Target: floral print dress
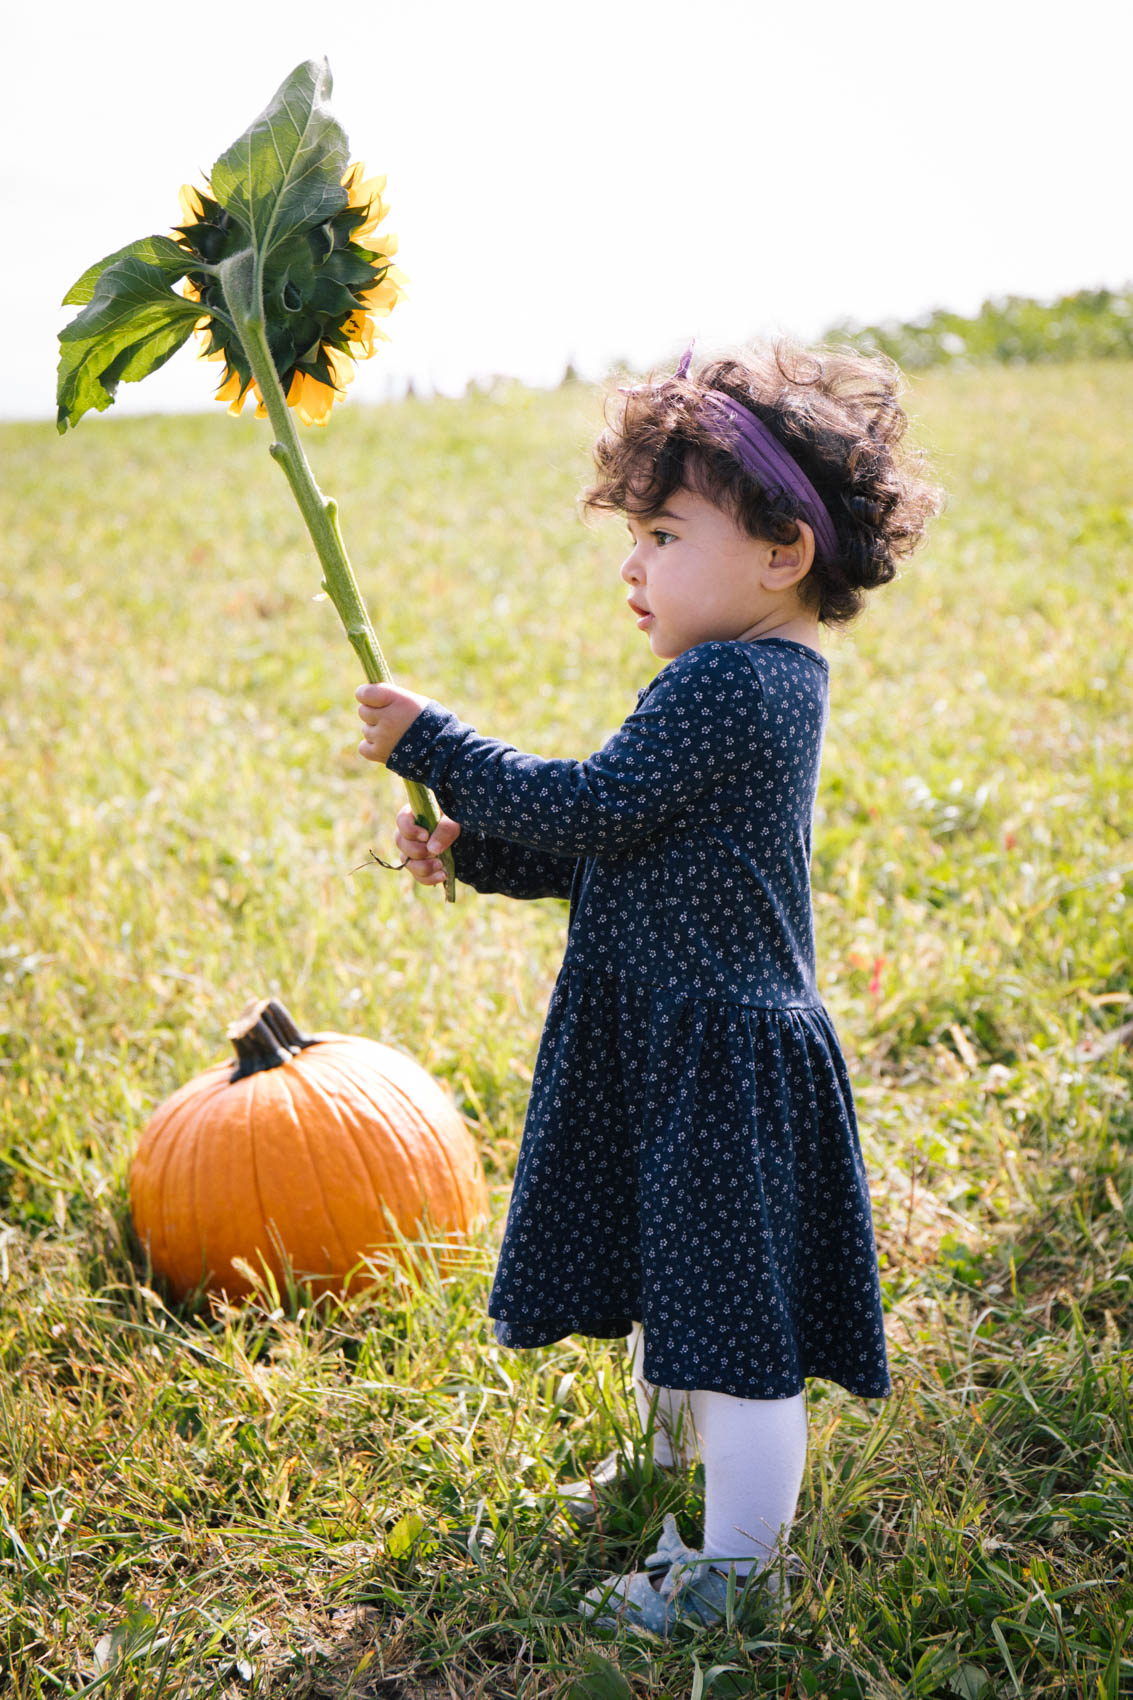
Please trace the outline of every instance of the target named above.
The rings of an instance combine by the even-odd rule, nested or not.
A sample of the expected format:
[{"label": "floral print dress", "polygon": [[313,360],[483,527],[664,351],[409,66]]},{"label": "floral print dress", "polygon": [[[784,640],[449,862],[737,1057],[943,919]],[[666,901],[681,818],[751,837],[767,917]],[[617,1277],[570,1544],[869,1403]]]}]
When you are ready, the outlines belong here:
[{"label": "floral print dress", "polygon": [[489,1313],[501,1345],[532,1349],[576,1332],[611,1339],[642,1323],[645,1378],[655,1385],[763,1399],[796,1396],[807,1377],[825,1377],[866,1398],[890,1392],[873,1219],[848,1076],[833,1024],[816,991],[809,872],[813,815],[828,696],[828,664],[817,651],[787,639],[699,643],[660,669],[621,728],[588,760],[544,759],[482,736],[432,700],[389,755],[392,771],[430,786],[444,810],[463,827],[454,849],[458,878],[481,892],[570,899],[567,945],[541,1039]]}]

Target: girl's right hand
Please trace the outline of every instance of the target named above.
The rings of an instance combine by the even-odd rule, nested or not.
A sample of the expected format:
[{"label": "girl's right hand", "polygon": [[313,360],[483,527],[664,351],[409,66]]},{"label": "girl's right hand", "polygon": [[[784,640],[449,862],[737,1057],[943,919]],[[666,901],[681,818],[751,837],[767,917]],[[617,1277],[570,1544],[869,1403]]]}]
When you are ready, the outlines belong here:
[{"label": "girl's right hand", "polygon": [[413,878],[421,884],[441,884],[446,876],[439,856],[453,844],[461,831],[461,825],[442,813],[430,836],[425,829],[417,825],[411,806],[407,803],[398,811],[395,841]]}]

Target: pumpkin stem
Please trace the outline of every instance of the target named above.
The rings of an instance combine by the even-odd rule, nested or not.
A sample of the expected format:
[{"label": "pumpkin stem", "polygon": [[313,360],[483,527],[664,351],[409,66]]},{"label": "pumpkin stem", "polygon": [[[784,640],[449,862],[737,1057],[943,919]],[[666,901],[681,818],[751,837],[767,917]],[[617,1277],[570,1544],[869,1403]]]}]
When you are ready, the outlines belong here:
[{"label": "pumpkin stem", "polygon": [[227,1035],[234,1045],[238,1063],[230,1077],[230,1083],[256,1072],[283,1066],[293,1054],[317,1042],[301,1033],[285,1006],[278,999],[253,999],[237,1019],[228,1026]]}]

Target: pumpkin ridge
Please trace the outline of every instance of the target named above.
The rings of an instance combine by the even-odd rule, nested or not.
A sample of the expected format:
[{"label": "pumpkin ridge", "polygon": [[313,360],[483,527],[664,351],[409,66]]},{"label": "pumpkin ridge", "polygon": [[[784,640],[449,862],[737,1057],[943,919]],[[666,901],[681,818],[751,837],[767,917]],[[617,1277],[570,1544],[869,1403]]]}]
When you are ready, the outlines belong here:
[{"label": "pumpkin ridge", "polygon": [[[148,1253],[151,1264],[156,1268],[165,1260],[154,1257],[155,1230],[160,1232],[163,1253],[167,1256],[170,1238],[167,1225],[164,1197],[165,1174],[177,1143],[177,1133],[183,1120],[196,1115],[201,1099],[186,1092],[182,1101],[174,1106],[158,1128],[146,1157],[145,1166],[138,1178],[143,1212],[149,1219],[146,1224],[149,1240]],[[160,1174],[154,1174],[159,1153],[161,1165]],[[154,1198],[162,1201],[155,1211],[151,1202]]]},{"label": "pumpkin ridge", "polygon": [[[216,1236],[202,1229],[200,1207],[201,1198],[200,1177],[201,1163],[211,1166],[216,1146],[211,1130],[215,1124],[211,1116],[206,1124],[210,1131],[208,1139],[199,1135],[192,1141],[192,1160],[183,1171],[183,1195],[190,1219],[177,1235],[171,1267],[182,1297],[203,1282],[207,1290],[215,1290],[216,1284],[231,1294],[233,1289],[234,1271],[216,1267]],[[209,1095],[213,1100],[212,1108],[222,1130],[230,1128],[231,1111],[238,1111],[239,1105],[233,1104],[229,1092],[229,1082],[226,1074],[219,1084],[219,1090]],[[195,1266],[190,1262],[193,1246],[197,1249]],[[242,1293],[246,1286],[241,1277],[236,1290]]]},{"label": "pumpkin ridge", "polygon": [[[430,1121],[421,1106],[414,1101],[389,1075],[384,1076],[385,1082],[402,1103],[415,1110],[428,1130],[448,1172],[451,1193],[458,1205],[462,1204],[463,1194],[459,1185],[449,1149],[443,1137]],[[463,1219],[460,1225],[462,1229],[467,1228],[467,1218],[462,1208],[461,1212]]]},{"label": "pumpkin ridge", "polygon": [[253,1192],[264,1238],[269,1243],[262,1249],[269,1266],[274,1265],[274,1247],[272,1243],[269,1221],[262,1194],[256,1148],[254,1108],[259,1076],[255,1074],[244,1077],[252,1082],[245,1094],[245,1117],[249,1158],[253,1184]]},{"label": "pumpkin ridge", "polygon": [[[364,1108],[377,1118],[383,1137],[368,1155],[365,1146],[359,1141],[354,1144],[369,1180],[371,1161],[385,1162],[385,1185],[377,1191],[378,1213],[384,1238],[373,1243],[375,1247],[387,1248],[393,1243],[387,1212],[399,1232],[411,1239],[414,1224],[420,1220],[420,1212],[427,1202],[425,1188],[421,1181],[413,1151],[407,1146],[401,1129],[396,1126],[388,1107],[372,1094],[341,1061],[324,1055],[320,1065],[332,1077],[343,1081]],[[415,1203],[405,1184],[406,1175],[417,1180],[417,1197]],[[416,1209],[417,1214],[409,1221],[404,1219],[407,1196],[410,1210]],[[390,1157],[383,1158],[382,1142],[393,1148]],[[383,1074],[381,1082],[386,1088],[390,1084]],[[416,1105],[412,1107],[417,1115],[421,1113]]]},{"label": "pumpkin ridge", "polygon": [[[406,1146],[398,1129],[388,1122],[382,1105],[367,1090],[365,1085],[356,1079],[331,1058],[323,1057],[321,1066],[345,1079],[348,1086],[360,1095],[367,1105],[381,1117],[385,1134],[397,1147],[401,1157],[403,1170],[415,1174],[416,1167],[411,1153]],[[426,1204],[424,1187],[418,1182],[418,1206]],[[411,1109],[428,1125],[423,1113],[416,1104],[411,1104]],[[383,1083],[392,1089],[392,1083],[383,1077]],[[405,1102],[403,1094],[397,1094],[398,1098]]]},{"label": "pumpkin ridge", "polygon": [[[199,1206],[199,1172],[204,1141],[197,1138],[194,1143],[192,1167],[191,1202],[191,1214],[192,1234],[187,1236],[191,1243],[195,1243],[203,1247],[205,1243],[201,1236],[201,1230]],[[188,1283],[190,1289],[196,1285],[198,1281],[207,1281],[212,1271],[208,1269],[202,1269],[197,1278]],[[202,1257],[200,1261],[204,1264],[206,1258]]]},{"label": "pumpkin ridge", "polygon": [[[345,1066],[331,1057],[324,1056],[319,1063],[321,1067],[341,1079],[364,1100],[371,1110],[382,1116],[384,1125],[385,1112],[381,1103],[368,1092],[365,1086],[352,1075]],[[400,1132],[397,1128],[391,1126],[385,1129],[396,1146],[404,1166],[412,1167],[411,1154],[405,1145]],[[422,1115],[417,1105],[412,1105],[416,1114]],[[388,1080],[383,1080],[383,1084],[389,1085]]]},{"label": "pumpkin ridge", "polygon": [[[193,1180],[192,1235],[186,1234],[185,1239],[203,1250],[197,1268],[188,1282],[188,1289],[204,1281],[208,1291],[214,1281],[228,1293],[249,1291],[247,1282],[230,1266],[217,1269],[217,1236],[209,1232],[201,1213],[200,1171],[202,1162],[212,1163],[216,1147],[214,1140],[198,1136],[194,1142]],[[246,1091],[234,1102],[232,1096],[233,1083],[225,1065],[226,1071],[215,1094],[220,1136],[227,1139],[226,1150],[230,1150],[237,1113],[242,1103],[244,1129],[249,1133],[252,1107],[250,1096]],[[211,1189],[205,1184],[204,1201],[208,1203]],[[206,1125],[212,1131],[214,1124],[210,1117]],[[255,1175],[253,1158],[253,1181]]]},{"label": "pumpkin ridge", "polygon": [[[339,1116],[338,1127],[348,1138],[355,1153],[375,1210],[376,1219],[384,1219],[382,1206],[383,1201],[371,1175],[365,1152],[351,1127]],[[304,1086],[318,1093],[323,1102],[328,1105],[332,1103],[324,1088],[319,1085],[317,1078],[317,1070],[307,1067],[302,1076]],[[358,1084],[351,1076],[346,1075],[347,1084],[358,1091]],[[325,1057],[319,1066],[327,1066]]]},{"label": "pumpkin ridge", "polygon": [[[467,1230],[474,1220],[471,1206],[465,1211],[463,1207],[468,1197],[467,1190],[461,1182],[453,1163],[452,1155],[443,1135],[428,1119],[424,1112],[420,1111],[448,1166],[455,1197],[461,1205],[462,1213],[461,1230]],[[453,1102],[452,1109],[464,1125],[476,1169],[482,1181],[482,1165],[476,1141]],[[391,1087],[406,1102],[410,1102],[408,1095],[394,1080],[389,1080]],[[485,1221],[487,1218],[487,1200],[485,1196],[482,1201]]]},{"label": "pumpkin ridge", "polygon": [[[468,1189],[461,1181],[454,1163],[453,1153],[444,1136],[422,1112],[427,1127],[441,1153],[449,1172],[453,1193],[461,1212],[460,1231],[465,1233],[476,1219],[470,1202]],[[464,1126],[475,1171],[482,1181],[483,1176],[482,1163],[476,1141],[465,1123],[454,1102],[451,1108]],[[390,1081],[392,1088],[408,1103],[408,1096],[395,1081]],[[487,1198],[482,1196],[483,1220],[487,1220]]]},{"label": "pumpkin ridge", "polygon": [[[329,1225],[337,1243],[337,1260],[340,1265],[351,1266],[345,1263],[348,1253],[342,1233],[335,1219],[328,1201],[317,1161],[311,1149],[309,1138],[292,1091],[292,1081],[286,1078],[286,1063],[281,1070],[281,1084],[286,1102],[295,1127],[301,1139],[309,1167],[314,1177],[324,1218]],[[313,1084],[310,1072],[301,1072],[294,1077],[305,1088]]]}]

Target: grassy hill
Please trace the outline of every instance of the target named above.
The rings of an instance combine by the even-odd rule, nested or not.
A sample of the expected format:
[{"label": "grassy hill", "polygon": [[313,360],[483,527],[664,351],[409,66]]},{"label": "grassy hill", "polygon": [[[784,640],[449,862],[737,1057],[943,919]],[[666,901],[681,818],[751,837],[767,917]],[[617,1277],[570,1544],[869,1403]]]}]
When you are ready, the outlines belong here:
[{"label": "grassy hill", "polygon": [[[5,552],[0,631],[0,1647],[11,1695],[617,1695],[1078,1696],[1109,1700],[1133,1691],[1130,1054],[1101,1037],[1129,1015],[1133,873],[1133,515],[1129,480],[1133,363],[926,371],[907,402],[950,496],[926,549],[830,647],[832,704],[813,859],[820,984],[851,1061],[881,1248],[895,1395],[875,1406],[813,1381],[808,1469],[794,1542],[805,1569],[785,1619],[683,1636],[670,1645],[602,1641],[573,1615],[576,1596],[608,1570],[641,1561],[671,1507],[687,1540],[699,1537],[698,1476],[660,1482],[642,1459],[634,1492],[604,1501],[593,1533],[575,1534],[538,1496],[547,1480],[583,1474],[631,1424],[622,1348],[577,1338],[529,1355],[492,1350],[484,1312],[542,1016],[563,945],[565,907],[461,894],[454,907],[367,862],[369,846],[388,856],[399,782],[356,758],[356,672],[262,427],[223,416],[91,421],[62,441],[48,425],[3,427]],[[481,1145],[494,1218],[459,1277],[433,1272],[337,1309],[171,1312],[152,1291],[130,1229],[125,1187],[133,1142],[153,1106],[224,1051],[223,1028],[251,995],[279,994],[303,1026],[363,1033],[404,1047],[451,1085]],[[623,605],[621,528],[575,517],[601,398],[573,386],[343,411],[310,447],[397,675],[490,733],[545,754],[585,756],[620,722],[656,665]],[[395,1532],[416,1511],[429,1537],[406,1554]]]}]

